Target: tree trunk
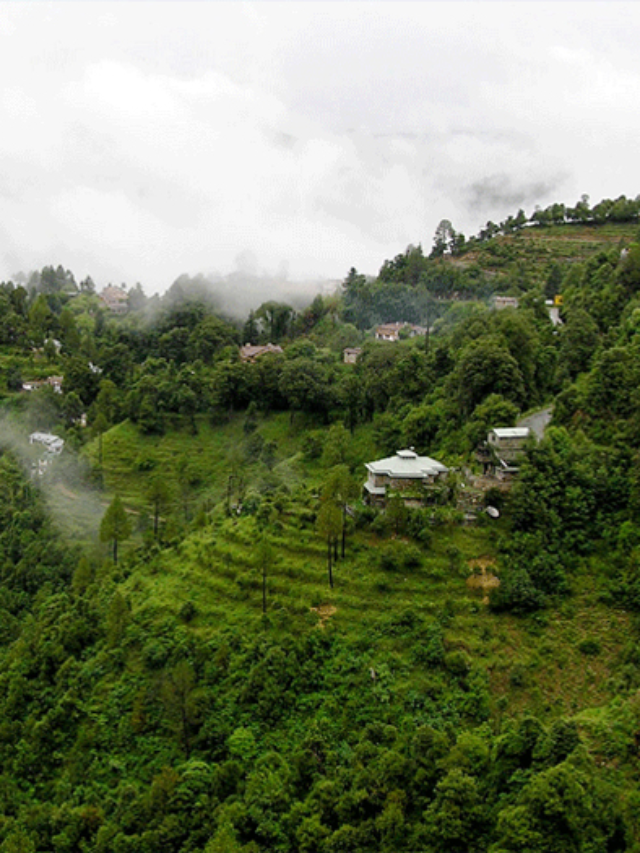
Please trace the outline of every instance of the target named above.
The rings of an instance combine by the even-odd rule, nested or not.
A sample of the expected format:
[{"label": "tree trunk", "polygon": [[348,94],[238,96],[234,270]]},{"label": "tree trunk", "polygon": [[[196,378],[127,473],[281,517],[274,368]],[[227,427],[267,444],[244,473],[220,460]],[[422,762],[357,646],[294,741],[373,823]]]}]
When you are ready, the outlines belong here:
[{"label": "tree trunk", "polygon": [[334,589],[333,588],[332,560],[332,545],[331,538],[329,535],[327,539],[328,547],[327,553],[328,559],[328,571],[330,588]]}]

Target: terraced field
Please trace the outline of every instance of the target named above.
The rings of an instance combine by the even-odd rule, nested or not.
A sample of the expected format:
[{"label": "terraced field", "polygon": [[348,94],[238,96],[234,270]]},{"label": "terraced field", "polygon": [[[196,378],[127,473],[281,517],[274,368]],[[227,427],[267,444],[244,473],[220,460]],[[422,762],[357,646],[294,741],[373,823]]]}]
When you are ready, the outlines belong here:
[{"label": "terraced field", "polygon": [[[222,628],[259,630],[260,624],[271,633],[320,630],[338,632],[366,656],[373,673],[392,671],[396,688],[421,692],[434,689],[432,669],[423,663],[433,631],[442,629],[446,653],[481,679],[488,679],[492,715],[498,718],[504,705],[551,719],[609,701],[614,694],[629,618],[598,603],[598,581],[587,565],[576,586],[576,595],[548,621],[547,615],[527,620],[491,613],[479,593],[466,586],[471,564],[481,556],[490,561],[495,555],[496,528],[486,527],[435,529],[430,545],[420,548],[419,566],[391,572],[382,568],[377,555],[385,540],[357,531],[350,537],[346,558],[334,567],[335,589],[328,586],[325,543],[316,534],[310,500],[303,507],[290,505],[277,517],[277,532],[264,533],[252,518],[230,518],[215,512],[205,526],[174,547],[133,560],[124,588],[137,622],[180,624],[187,605],[193,616],[182,629],[212,640]],[[262,572],[256,542],[266,535],[273,555],[267,567],[267,617],[262,616]]]},{"label": "terraced field", "polygon": [[543,280],[553,264],[572,264],[584,261],[601,251],[624,245],[638,238],[638,228],[636,224],[609,224],[597,227],[577,225],[526,228],[512,236],[498,236],[477,249],[453,260],[459,266],[479,265],[485,272],[496,274],[519,273],[526,265],[527,276]]}]

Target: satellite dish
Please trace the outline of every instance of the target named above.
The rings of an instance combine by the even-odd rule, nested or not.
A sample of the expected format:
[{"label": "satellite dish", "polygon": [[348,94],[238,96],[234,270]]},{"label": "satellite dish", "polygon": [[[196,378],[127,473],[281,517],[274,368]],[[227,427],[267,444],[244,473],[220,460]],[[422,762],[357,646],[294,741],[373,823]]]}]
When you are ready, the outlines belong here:
[{"label": "satellite dish", "polygon": [[490,517],[495,518],[499,518],[500,514],[499,510],[496,508],[492,506],[487,506],[486,508],[486,512]]}]

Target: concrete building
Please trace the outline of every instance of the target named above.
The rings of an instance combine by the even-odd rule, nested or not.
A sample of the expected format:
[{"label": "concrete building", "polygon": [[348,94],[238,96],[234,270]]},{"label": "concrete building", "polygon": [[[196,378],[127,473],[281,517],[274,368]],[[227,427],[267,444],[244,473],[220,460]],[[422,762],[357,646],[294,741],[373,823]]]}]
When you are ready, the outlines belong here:
[{"label": "concrete building", "polygon": [[38,444],[42,445],[47,453],[53,455],[61,455],[64,445],[64,440],[57,436],[49,433],[35,432],[29,435],[29,442],[31,445]]},{"label": "concrete building", "polygon": [[524,452],[525,445],[531,434],[531,430],[527,427],[512,427],[510,428],[494,428],[488,434],[487,441],[489,446],[493,451],[497,457],[505,462],[515,462],[520,455]]},{"label": "concrete building", "polygon": [[365,466],[368,472],[368,478],[364,485],[365,499],[373,503],[384,503],[389,491],[398,494],[407,502],[421,501],[424,497],[427,489],[445,477],[449,469],[438,461],[426,456],[420,456],[411,448],[397,451],[394,456],[368,463]]},{"label": "concrete building", "polygon": [[519,305],[519,301],[517,297],[507,296],[496,296],[494,299],[494,307],[498,310],[502,310],[506,308],[513,308],[517,309]]}]

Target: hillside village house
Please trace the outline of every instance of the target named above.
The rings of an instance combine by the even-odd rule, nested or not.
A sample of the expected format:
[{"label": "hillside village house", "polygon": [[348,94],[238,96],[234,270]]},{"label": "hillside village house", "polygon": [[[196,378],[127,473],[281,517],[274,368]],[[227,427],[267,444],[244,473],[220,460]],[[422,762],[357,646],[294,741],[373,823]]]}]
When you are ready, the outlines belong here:
[{"label": "hillside village house", "polygon": [[517,473],[519,458],[524,452],[527,443],[531,435],[531,430],[527,427],[513,427],[509,428],[494,428],[488,433],[487,442],[487,447],[494,461],[494,474],[501,479],[508,478]]},{"label": "hillside village house", "polygon": [[510,428],[494,428],[488,434],[487,440],[489,445],[494,451],[497,457],[507,462],[515,462],[517,458],[524,452],[525,445],[531,434],[529,427],[512,427]]},{"label": "hillside village house", "polygon": [[274,345],[270,343],[264,345],[255,345],[247,344],[241,347],[239,351],[239,357],[242,362],[254,362],[259,358],[268,353],[283,354],[283,349],[278,345]]},{"label": "hillside village house", "polygon": [[506,308],[512,308],[517,309],[519,305],[519,301],[517,297],[507,296],[494,296],[494,307],[498,310],[502,310]]},{"label": "hillside village house", "polygon": [[400,322],[379,325],[376,329],[375,336],[376,340],[393,341],[398,341],[402,330],[406,331],[408,337],[415,337],[419,335],[425,335],[427,331],[426,327],[419,326],[412,324]]},{"label": "hillside village house", "polygon": [[29,442],[31,445],[38,444],[42,445],[46,453],[53,455],[59,455],[63,452],[64,443],[63,439],[53,434],[40,432],[35,432],[29,435]]},{"label": "hillside village house", "polygon": [[449,469],[438,461],[426,456],[420,456],[411,448],[397,451],[394,456],[368,463],[365,466],[368,472],[368,478],[364,485],[365,499],[371,503],[384,504],[389,491],[397,493],[407,502],[419,502],[424,498],[426,489],[445,477]]},{"label": "hillside village house", "polygon": [[362,349],[358,347],[352,348],[345,348],[343,351],[343,362],[350,364],[355,364],[362,351]]},{"label": "hillside village house", "polygon": [[44,387],[51,386],[56,393],[62,393],[63,376],[50,376],[42,380],[31,380],[22,383],[22,390],[29,392],[38,390]]},{"label": "hillside village house", "polygon": [[100,299],[111,312],[117,314],[125,314],[128,310],[128,295],[123,289],[109,285],[103,289],[99,295]]}]

